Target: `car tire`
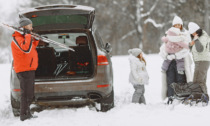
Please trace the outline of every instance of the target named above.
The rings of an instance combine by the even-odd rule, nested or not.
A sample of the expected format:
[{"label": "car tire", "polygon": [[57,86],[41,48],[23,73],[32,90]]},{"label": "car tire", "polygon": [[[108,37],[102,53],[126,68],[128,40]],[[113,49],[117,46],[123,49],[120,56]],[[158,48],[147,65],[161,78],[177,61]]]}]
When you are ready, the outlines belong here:
[{"label": "car tire", "polygon": [[103,98],[101,101],[101,110],[102,112],[106,112],[113,108],[114,106],[114,90],[112,90],[111,94],[107,97]]},{"label": "car tire", "polygon": [[13,113],[15,117],[20,116],[20,101],[17,100],[13,98],[12,93],[11,96],[11,104]]}]

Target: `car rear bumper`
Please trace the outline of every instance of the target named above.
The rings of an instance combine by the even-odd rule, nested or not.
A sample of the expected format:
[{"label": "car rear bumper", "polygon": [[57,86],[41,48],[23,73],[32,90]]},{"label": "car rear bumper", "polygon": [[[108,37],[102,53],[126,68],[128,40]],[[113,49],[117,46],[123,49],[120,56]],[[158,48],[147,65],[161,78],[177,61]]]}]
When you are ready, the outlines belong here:
[{"label": "car rear bumper", "polygon": [[95,104],[93,103],[97,101],[89,99],[87,99],[77,98],[79,99],[64,100],[44,100],[34,101],[34,103],[42,106],[61,106],[59,105],[66,106],[75,106],[82,105],[91,104]]}]

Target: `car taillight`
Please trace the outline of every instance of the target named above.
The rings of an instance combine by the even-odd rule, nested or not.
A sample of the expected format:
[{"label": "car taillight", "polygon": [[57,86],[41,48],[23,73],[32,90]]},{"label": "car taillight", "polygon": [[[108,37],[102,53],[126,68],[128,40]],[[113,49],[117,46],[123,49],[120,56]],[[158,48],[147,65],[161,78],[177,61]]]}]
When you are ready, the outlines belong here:
[{"label": "car taillight", "polygon": [[13,89],[14,92],[20,92],[20,89]]},{"label": "car taillight", "polygon": [[106,56],[102,55],[98,55],[98,59],[97,64],[100,65],[108,65],[109,64]]},{"label": "car taillight", "polygon": [[108,87],[111,85],[109,84],[105,84],[103,85],[97,85],[97,88],[101,88]]}]

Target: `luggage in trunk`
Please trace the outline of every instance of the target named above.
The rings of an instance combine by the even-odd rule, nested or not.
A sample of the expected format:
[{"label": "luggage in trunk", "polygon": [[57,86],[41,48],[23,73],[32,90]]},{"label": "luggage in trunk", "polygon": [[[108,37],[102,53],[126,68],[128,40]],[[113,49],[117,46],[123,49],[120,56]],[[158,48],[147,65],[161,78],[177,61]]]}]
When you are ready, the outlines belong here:
[{"label": "luggage in trunk", "polygon": [[88,42],[87,36],[77,36],[75,40],[75,42],[76,46],[70,46],[76,51],[74,52],[64,49],[60,49],[52,47],[49,47],[49,45],[42,46],[38,46],[37,49],[39,60],[39,65],[37,70],[36,71],[36,79],[44,79],[48,80],[49,79],[54,80],[67,78],[65,79],[72,79],[84,77],[88,77],[92,76],[93,72],[93,64],[92,55]]}]

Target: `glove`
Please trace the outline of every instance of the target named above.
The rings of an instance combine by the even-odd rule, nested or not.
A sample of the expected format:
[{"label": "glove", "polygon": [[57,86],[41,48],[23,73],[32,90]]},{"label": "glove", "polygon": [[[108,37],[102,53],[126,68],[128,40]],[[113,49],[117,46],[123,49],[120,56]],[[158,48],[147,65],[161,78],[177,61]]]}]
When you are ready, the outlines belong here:
[{"label": "glove", "polygon": [[32,32],[29,30],[24,28],[23,31],[25,36],[25,34],[30,34]]},{"label": "glove", "polygon": [[193,39],[193,41],[197,40],[198,39],[198,35],[196,34]]},{"label": "glove", "polygon": [[171,60],[175,59],[175,55],[173,54],[171,55],[167,55],[167,59],[170,60]]},{"label": "glove", "polygon": [[167,37],[163,36],[161,39],[162,41],[166,43],[167,42],[169,41]]}]

